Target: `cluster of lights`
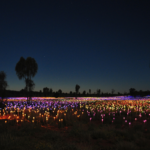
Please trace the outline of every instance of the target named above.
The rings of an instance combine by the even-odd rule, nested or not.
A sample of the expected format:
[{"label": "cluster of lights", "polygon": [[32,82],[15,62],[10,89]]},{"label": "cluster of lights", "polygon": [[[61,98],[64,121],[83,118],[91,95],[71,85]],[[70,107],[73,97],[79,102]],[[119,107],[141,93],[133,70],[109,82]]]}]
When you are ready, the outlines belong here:
[{"label": "cluster of lights", "polygon": [[[96,118],[96,116],[99,116],[99,120],[101,120],[102,124],[105,120],[105,117],[108,116],[112,119],[112,123],[117,119],[115,114],[119,114],[123,119],[126,124],[128,121],[131,126],[131,122],[128,118],[132,112],[138,112],[138,114],[134,120],[135,121],[142,119],[142,116],[146,115],[150,116],[150,99],[149,97],[137,99],[133,99],[133,97],[125,97],[119,96],[121,97],[114,97],[88,98],[81,98],[75,99],[74,97],[65,99],[66,98],[61,98],[57,99],[53,98],[39,98],[33,97],[30,105],[26,103],[26,98],[8,98],[6,103],[4,104],[6,105],[5,109],[0,109],[0,119],[4,119],[6,124],[7,122],[8,124],[8,120],[16,120],[17,124],[21,122],[27,121],[33,123],[43,121],[48,124],[50,120],[60,123],[67,119],[68,114],[77,119],[87,115],[89,117],[89,121],[94,121]],[[121,112],[126,112],[127,116],[121,116],[125,114]],[[147,119],[144,118],[143,122],[146,123]]]}]

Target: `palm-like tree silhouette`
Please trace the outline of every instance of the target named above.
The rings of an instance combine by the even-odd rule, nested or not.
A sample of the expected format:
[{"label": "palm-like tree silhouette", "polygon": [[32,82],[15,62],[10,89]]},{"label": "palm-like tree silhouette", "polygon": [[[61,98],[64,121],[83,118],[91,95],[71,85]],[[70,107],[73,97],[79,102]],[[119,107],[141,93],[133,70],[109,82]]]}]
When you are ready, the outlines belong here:
[{"label": "palm-like tree silhouette", "polygon": [[5,89],[7,88],[8,85],[6,80],[5,82],[6,76],[6,75],[4,71],[1,71],[0,74],[0,90],[2,101],[3,101]]},{"label": "palm-like tree silhouette", "polygon": [[[37,72],[38,68],[38,66],[34,58],[29,57],[26,59],[25,60],[22,56],[16,65],[15,70],[17,75],[19,79],[24,79],[25,81],[26,86],[25,89],[27,90],[27,94],[29,90],[30,94],[33,89],[35,85],[33,81],[32,82],[31,77],[34,77]],[[28,100],[28,93],[27,95],[27,102]],[[31,98],[30,96],[29,98]]]}]

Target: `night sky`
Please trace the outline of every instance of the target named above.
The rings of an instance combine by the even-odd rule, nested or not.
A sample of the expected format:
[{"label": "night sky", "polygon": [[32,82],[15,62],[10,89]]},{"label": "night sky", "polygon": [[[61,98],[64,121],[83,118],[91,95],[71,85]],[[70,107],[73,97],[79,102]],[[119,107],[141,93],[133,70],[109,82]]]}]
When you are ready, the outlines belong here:
[{"label": "night sky", "polygon": [[0,0],[0,71],[4,71],[7,75],[8,89],[13,90],[20,90],[25,87],[25,83],[23,80],[19,80],[15,71],[15,67],[21,56],[25,58],[29,56],[34,58],[38,65],[38,71],[33,80],[35,83],[35,87],[34,91],[42,90],[45,87],[52,88],[54,92],[62,89],[63,92],[75,91],[75,85],[80,84],[80,93],[85,89],[87,93],[90,88],[93,94],[99,88],[103,92],[111,92],[112,88],[115,89],[115,93],[120,92],[128,92],[131,87],[135,88],[137,90],[150,90],[150,67],[149,69],[150,60],[150,0],[145,1],[139,0],[113,0],[84,0],[86,1],[78,0],[28,0],[30,1],[24,0]]}]

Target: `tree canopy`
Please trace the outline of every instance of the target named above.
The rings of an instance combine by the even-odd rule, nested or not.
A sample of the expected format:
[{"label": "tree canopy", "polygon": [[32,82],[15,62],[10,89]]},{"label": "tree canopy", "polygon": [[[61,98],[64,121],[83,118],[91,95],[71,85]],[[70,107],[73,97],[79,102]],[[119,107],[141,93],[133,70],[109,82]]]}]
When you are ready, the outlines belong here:
[{"label": "tree canopy", "polygon": [[[38,68],[38,64],[36,62],[34,58],[28,57],[26,58],[28,59],[24,59],[22,56],[19,61],[17,63],[15,69],[17,75],[19,79],[24,79],[26,86],[25,88],[26,90],[31,92],[34,89],[35,85],[33,81],[32,82],[31,77],[34,77],[37,72]],[[27,97],[28,99],[28,96]]]},{"label": "tree canopy", "polygon": [[38,66],[34,58],[29,57],[25,60],[22,56],[16,65],[15,70],[17,75],[19,79],[23,79],[21,78],[27,79],[27,78],[31,79],[31,77],[34,77],[37,72],[38,68]]}]

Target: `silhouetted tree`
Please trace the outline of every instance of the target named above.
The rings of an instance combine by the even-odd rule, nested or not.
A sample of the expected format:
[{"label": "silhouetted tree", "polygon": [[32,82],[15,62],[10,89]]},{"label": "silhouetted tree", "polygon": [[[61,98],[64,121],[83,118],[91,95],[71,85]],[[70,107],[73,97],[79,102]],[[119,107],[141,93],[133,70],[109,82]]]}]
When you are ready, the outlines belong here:
[{"label": "silhouetted tree", "polygon": [[26,79],[26,87],[25,87],[28,92],[29,90],[29,96],[31,99],[32,95],[32,91],[34,90],[35,86],[34,82],[30,79]]},{"label": "silhouetted tree", "polygon": [[0,74],[0,92],[2,100],[3,101],[5,91],[8,85],[6,80],[5,82],[6,76],[6,75],[4,71],[1,71]]},{"label": "silhouetted tree", "polygon": [[120,91],[119,93],[118,91],[118,95],[121,95]]},{"label": "silhouetted tree", "polygon": [[112,96],[114,94],[115,90],[113,88],[112,91]]},{"label": "silhouetted tree", "polygon": [[91,94],[91,89],[89,89],[89,94]]},{"label": "silhouetted tree", "polygon": [[53,92],[52,88],[49,89],[50,94],[54,93]]},{"label": "silhouetted tree", "polygon": [[100,89],[97,89],[97,94],[99,97],[101,90]]},{"label": "silhouetted tree", "polygon": [[49,92],[49,88],[45,87],[44,89],[43,87],[43,93],[48,93]]},{"label": "silhouetted tree", "polygon": [[60,88],[58,91],[59,95],[62,94],[62,90]]},{"label": "silhouetted tree", "polygon": [[86,91],[84,89],[83,94],[84,95],[86,95]]},{"label": "silhouetted tree", "polygon": [[144,92],[141,90],[140,89],[139,94],[140,96],[144,96]]},{"label": "silhouetted tree", "polygon": [[135,96],[136,95],[136,91],[135,88],[131,88],[130,87],[129,92],[131,96]]},{"label": "silhouetted tree", "polygon": [[49,88],[46,87],[44,88],[43,89],[44,96],[47,96],[49,92]]},{"label": "silhouetted tree", "polygon": [[59,93],[57,91],[54,95],[56,98],[59,97]]},{"label": "silhouetted tree", "polygon": [[76,97],[77,99],[77,95],[79,91],[80,87],[77,83],[75,87],[76,95]]},{"label": "silhouetted tree", "polygon": [[[38,68],[38,66],[34,58],[29,57],[26,59],[25,60],[22,56],[16,65],[15,70],[17,75],[19,79],[24,79],[26,85],[25,89],[27,90],[27,102],[28,100],[28,91],[32,89],[32,88],[28,86],[30,85],[35,85],[31,79],[31,77],[34,77],[37,72]],[[32,97],[29,97],[29,101],[31,98]],[[33,87],[35,86],[31,86]],[[29,83],[30,82],[32,83]]]}]

